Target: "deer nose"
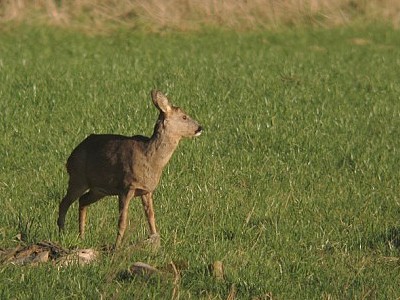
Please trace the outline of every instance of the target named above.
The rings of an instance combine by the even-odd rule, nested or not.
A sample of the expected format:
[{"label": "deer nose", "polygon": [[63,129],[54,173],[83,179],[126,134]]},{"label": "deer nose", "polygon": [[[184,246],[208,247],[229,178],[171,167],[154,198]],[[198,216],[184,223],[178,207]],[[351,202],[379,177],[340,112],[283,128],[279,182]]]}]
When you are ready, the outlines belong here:
[{"label": "deer nose", "polygon": [[201,126],[199,126],[197,130],[195,132],[195,136],[199,136],[202,132],[203,131],[203,127]]}]

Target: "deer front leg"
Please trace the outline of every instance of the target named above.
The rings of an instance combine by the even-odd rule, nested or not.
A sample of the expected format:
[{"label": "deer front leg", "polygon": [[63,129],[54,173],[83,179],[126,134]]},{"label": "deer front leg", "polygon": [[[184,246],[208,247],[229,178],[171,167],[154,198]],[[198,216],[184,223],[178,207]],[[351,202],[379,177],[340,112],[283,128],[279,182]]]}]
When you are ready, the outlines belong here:
[{"label": "deer front leg", "polygon": [[126,229],[128,213],[129,205],[129,203],[131,199],[134,195],[134,191],[130,190],[129,191],[120,195],[119,196],[119,212],[118,231],[117,238],[115,244],[115,248],[119,247],[122,241],[123,236]]},{"label": "deer front leg", "polygon": [[143,206],[148,223],[150,232],[150,236],[149,241],[153,244],[158,247],[160,244],[160,237],[156,229],[154,212],[153,205],[153,201],[152,194],[151,192],[141,196]]}]

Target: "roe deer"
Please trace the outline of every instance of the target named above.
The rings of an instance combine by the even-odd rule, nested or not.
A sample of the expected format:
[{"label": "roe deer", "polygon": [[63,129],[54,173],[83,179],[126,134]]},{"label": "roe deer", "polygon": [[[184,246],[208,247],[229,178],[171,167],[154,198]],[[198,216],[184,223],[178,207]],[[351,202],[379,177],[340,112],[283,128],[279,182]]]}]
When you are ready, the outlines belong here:
[{"label": "roe deer", "polygon": [[67,161],[66,167],[69,174],[69,182],[67,192],[59,206],[59,214],[57,223],[61,232],[64,227],[65,219],[69,206],[79,197],[79,236],[84,237],[84,231],[87,207],[93,203],[108,195],[119,195],[119,212],[118,231],[115,245],[116,249],[121,243],[126,228],[129,203],[132,197],[141,196],[142,202],[150,231],[150,240],[159,244],[159,236],[156,229],[152,195],[159,182],[163,169],[170,159],[182,137],[199,136],[202,132],[202,127],[179,108],[171,105],[166,97],[161,92],[153,90],[151,94],[153,103],[160,112],[154,128],[153,136],[149,137],[138,135],[130,137],[118,135],[104,134],[99,135],[93,134],[89,136],[74,149]]}]

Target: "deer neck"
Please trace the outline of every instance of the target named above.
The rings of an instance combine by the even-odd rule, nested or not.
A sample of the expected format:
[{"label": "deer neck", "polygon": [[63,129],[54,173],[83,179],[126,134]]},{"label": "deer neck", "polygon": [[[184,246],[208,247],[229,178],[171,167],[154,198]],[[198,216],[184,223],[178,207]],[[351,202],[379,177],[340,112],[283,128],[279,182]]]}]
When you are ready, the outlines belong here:
[{"label": "deer neck", "polygon": [[149,141],[148,150],[147,154],[150,162],[153,167],[161,171],[169,161],[173,153],[176,149],[178,145],[180,139],[170,135],[163,129],[154,132],[152,136]]}]

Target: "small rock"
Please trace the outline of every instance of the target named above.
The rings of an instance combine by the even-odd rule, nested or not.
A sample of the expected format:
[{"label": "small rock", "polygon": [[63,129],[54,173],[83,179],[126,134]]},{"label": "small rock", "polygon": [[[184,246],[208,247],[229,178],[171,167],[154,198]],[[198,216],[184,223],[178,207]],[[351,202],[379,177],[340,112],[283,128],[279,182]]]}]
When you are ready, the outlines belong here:
[{"label": "small rock", "polygon": [[142,262],[135,262],[129,269],[132,274],[141,276],[148,277],[152,275],[160,273],[160,271],[154,267],[152,267],[152,266]]}]

